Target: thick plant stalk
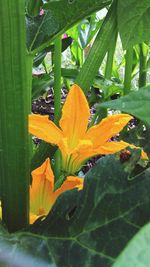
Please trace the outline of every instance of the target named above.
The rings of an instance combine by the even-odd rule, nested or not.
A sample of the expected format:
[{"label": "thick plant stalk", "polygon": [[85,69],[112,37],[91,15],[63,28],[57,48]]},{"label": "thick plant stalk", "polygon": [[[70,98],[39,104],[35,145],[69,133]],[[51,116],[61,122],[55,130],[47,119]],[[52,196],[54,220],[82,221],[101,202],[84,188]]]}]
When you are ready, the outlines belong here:
[{"label": "thick plant stalk", "polygon": [[140,50],[140,55],[139,70],[139,88],[142,87],[146,86],[147,72],[147,58],[148,50],[145,44],[143,43],[142,42],[139,46]]},{"label": "thick plant stalk", "polygon": [[28,114],[30,109],[31,89],[32,58],[26,54],[26,38],[24,10],[24,1],[20,0],[13,1],[11,0],[6,0],[1,2],[0,15],[0,65],[0,86],[1,90],[0,105],[0,176],[2,187],[2,214],[3,220],[9,231],[15,231],[24,228],[28,225],[29,203],[29,148],[28,125]]},{"label": "thick plant stalk", "polygon": [[124,85],[124,95],[128,94],[130,91],[131,87],[132,73],[133,57],[133,47],[129,48],[128,48],[126,52],[126,57],[125,70]]},{"label": "thick plant stalk", "polygon": [[117,24],[116,17],[117,19],[116,13],[117,5],[117,1],[114,1],[107,14],[103,24],[99,32],[98,33],[93,45],[85,62],[78,76],[77,77],[76,82],[83,90],[86,94],[94,79],[97,73],[105,55],[108,49],[108,45],[110,42],[112,38],[116,33],[117,29]]}]

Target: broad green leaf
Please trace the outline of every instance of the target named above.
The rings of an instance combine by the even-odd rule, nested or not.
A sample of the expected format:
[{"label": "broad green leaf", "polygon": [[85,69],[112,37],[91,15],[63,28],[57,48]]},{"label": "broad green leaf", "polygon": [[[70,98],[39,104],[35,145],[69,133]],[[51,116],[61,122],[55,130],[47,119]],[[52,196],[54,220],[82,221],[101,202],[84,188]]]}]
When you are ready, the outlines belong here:
[{"label": "broad green leaf", "polygon": [[150,15],[150,1],[148,0],[140,1],[142,0],[130,0],[126,1],[118,0],[118,26],[124,50],[134,45],[146,41],[148,42],[150,39],[150,19],[149,21]]},{"label": "broad green leaf", "polygon": [[81,0],[72,0],[74,1],[66,0],[59,1],[51,1],[43,6],[45,12],[43,16],[30,17],[28,14],[26,18],[27,30],[27,46],[29,51],[34,53],[42,50],[49,45],[51,41],[55,39],[58,35],[62,34],[82,19],[90,15],[95,11],[97,11],[110,4],[111,0],[85,0],[87,1]]},{"label": "broad green leaf", "polygon": [[35,266],[46,267],[76,267],[77,265],[80,267],[111,267],[115,260],[130,240],[144,224],[148,222],[150,218],[149,210],[150,202],[150,198],[149,194],[150,188],[150,169],[147,169],[133,180],[128,182],[127,178],[128,174],[124,170],[124,165],[114,156],[108,156],[99,160],[96,165],[87,175],[85,179],[85,185],[84,190],[79,192],[75,190],[66,192],[59,197],[55,205],[45,221],[38,220],[32,227],[32,233],[28,232],[20,232],[10,235],[0,227],[0,245],[1,249],[0,258],[1,267]]},{"label": "broad green leaf", "polygon": [[132,92],[125,96],[120,97],[119,99],[103,103],[101,106],[113,109],[117,109],[127,113],[129,113],[136,117],[140,119],[147,124],[150,125],[150,86],[148,86],[146,87],[140,88],[140,90],[135,92]]},{"label": "broad green leaf", "polygon": [[83,191],[78,192],[75,190],[66,192],[59,197],[55,205],[47,218],[43,221],[38,221],[33,225],[34,237],[44,239],[57,266],[60,267],[73,266],[86,267],[96,266],[109,267],[111,265],[128,242],[136,233],[150,218],[149,208],[150,202],[149,189],[150,191],[150,169],[148,169],[130,181],[127,179],[128,175],[124,170],[124,166],[118,159],[113,156],[108,156],[99,160],[96,165],[87,175],[85,179],[85,186]]},{"label": "broad green leaf", "polygon": [[26,239],[22,238],[20,238],[20,232],[17,236],[17,234],[10,234],[0,226],[0,267],[36,267],[56,267],[56,266],[52,260],[49,249],[45,245],[46,242],[40,238],[34,238],[29,232],[26,236]]},{"label": "broad green leaf", "polygon": [[132,238],[132,239],[117,259],[117,260],[113,265],[113,267],[134,267],[132,266],[141,267],[148,267],[150,264],[150,223],[146,225]]},{"label": "broad green leaf", "polygon": [[133,143],[137,146],[142,147],[149,157],[150,157],[150,147],[148,139],[149,141],[150,139],[150,127],[143,127],[143,123],[141,122],[135,127],[129,131],[122,131],[122,133],[120,135],[120,140],[123,140],[129,143]]},{"label": "broad green leaf", "polygon": [[103,93],[104,94],[104,98],[105,100],[109,100],[111,96],[115,95],[117,94],[122,95],[123,88],[122,84],[119,84],[110,80],[103,79],[99,78],[96,78],[94,81],[93,86],[100,89]]}]

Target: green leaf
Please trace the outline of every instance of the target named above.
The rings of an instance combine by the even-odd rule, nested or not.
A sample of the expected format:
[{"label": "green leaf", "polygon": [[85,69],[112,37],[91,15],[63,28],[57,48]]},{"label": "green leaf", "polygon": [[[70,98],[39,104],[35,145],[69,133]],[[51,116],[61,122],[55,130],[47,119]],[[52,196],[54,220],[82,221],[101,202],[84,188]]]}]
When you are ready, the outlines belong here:
[{"label": "green leaf", "polygon": [[122,133],[120,135],[120,140],[123,140],[127,142],[143,148],[143,149],[147,154],[149,158],[150,156],[150,146],[148,140],[150,140],[150,127],[143,127],[143,123],[141,122],[135,127],[129,131],[122,131]]},{"label": "green leaf", "polygon": [[76,62],[74,63],[78,66],[82,66],[83,62],[83,49],[81,49],[78,43],[79,42],[74,41],[72,45],[71,46],[71,50],[72,60]]},{"label": "green leaf", "polygon": [[118,26],[124,50],[136,44],[141,43],[144,41],[149,41],[150,39],[150,19],[149,21],[150,13],[150,1],[148,0],[140,1],[142,0],[131,0],[125,1],[119,0],[118,3]]},{"label": "green leaf", "polygon": [[150,192],[150,168],[146,170],[132,180],[127,180],[128,175],[124,170],[124,165],[114,156],[108,156],[99,160],[94,168],[90,170],[85,179],[85,185],[83,191],[72,190],[65,193],[60,196],[47,218],[43,222],[39,219],[32,227],[32,233],[28,232],[19,232],[10,235],[0,226],[0,262],[2,267],[6,267],[28,266],[32,267],[36,266],[47,267],[76,267],[78,262],[78,267],[111,267],[115,260],[128,243],[128,242],[138,231],[144,225],[149,221],[150,217],[149,209],[150,201],[149,190]]},{"label": "green leaf", "polygon": [[101,26],[103,21],[98,19],[95,13],[94,15],[90,16],[90,18],[82,20],[78,25],[76,25],[67,31],[68,34],[75,40],[76,40],[82,49],[85,49],[88,45],[98,30]]},{"label": "green leaf", "polygon": [[26,0],[25,2],[27,11],[31,16],[35,16],[39,14],[40,10],[40,8],[41,8],[43,4],[42,0],[37,0],[36,2],[33,0]]},{"label": "green leaf", "polygon": [[108,267],[112,264],[126,244],[145,223],[149,221],[150,217],[149,209],[150,201],[149,191],[150,189],[150,169],[148,169],[134,179],[129,181],[127,179],[128,174],[124,170],[124,166],[118,159],[113,156],[108,156],[99,160],[94,168],[86,175],[85,184],[83,191],[69,191],[61,195],[57,200],[55,205],[48,216],[44,221],[37,221],[32,229],[38,237],[44,235],[44,240],[47,240],[47,244],[49,248],[50,252],[58,267],[64,267],[69,266],[76,267],[78,254],[79,267],[93,266],[97,267],[101,266]]},{"label": "green leaf", "polygon": [[106,79],[103,80],[99,78],[96,78],[94,81],[93,86],[100,89],[103,93],[104,94],[104,98],[105,100],[109,100],[111,96],[115,95],[116,94],[121,95],[122,93],[123,88],[122,84],[119,84],[110,80],[106,80]]},{"label": "green leaf", "polygon": [[50,77],[50,75],[45,74],[40,77],[36,76],[33,76],[32,81],[32,99],[34,99],[38,98],[38,97],[46,92],[46,89],[48,89],[52,81],[52,77]]},{"label": "green leaf", "polygon": [[72,79],[75,79],[77,76],[79,72],[78,69],[65,68],[61,68],[62,77],[70,79],[68,78]]},{"label": "green leaf", "polygon": [[40,166],[45,160],[45,159],[49,157],[51,159],[54,155],[57,149],[57,147],[49,144],[43,141],[42,141],[40,145],[38,147],[31,160],[30,169],[32,171]]},{"label": "green leaf", "polygon": [[117,260],[113,265],[113,267],[131,267],[135,266],[138,267],[148,267],[150,263],[150,223],[146,225],[132,238],[132,239],[127,246],[119,256],[117,259]]},{"label": "green leaf", "polygon": [[29,266],[30,267],[55,267],[57,266],[53,263],[52,258],[49,251],[47,246],[45,246],[45,241],[40,238],[34,238],[34,236],[30,234],[31,233],[26,234],[26,238],[21,234],[15,234],[10,235],[8,232],[3,229],[1,225],[0,226],[0,267],[19,267],[17,266],[25,267]]},{"label": "green leaf", "polygon": [[28,16],[26,17],[27,29],[27,46],[29,51],[35,53],[42,50],[49,45],[52,40],[53,40],[59,35],[63,33],[82,19],[90,15],[95,11],[97,11],[108,5],[112,1],[106,0],[85,0],[87,1],[81,0],[72,0],[74,1],[66,0],[59,1],[51,1],[43,6],[45,11],[44,15],[40,16],[32,17]]},{"label": "green leaf", "polygon": [[116,12],[117,6],[117,1],[114,1],[112,5],[110,7],[101,27],[92,46],[88,55],[82,67],[78,76],[77,75],[76,83],[81,87],[85,94],[87,94],[87,92],[92,84],[92,83],[98,72],[101,64],[108,49],[108,44],[109,42],[113,37],[117,30]]},{"label": "green leaf", "polygon": [[125,96],[120,97],[119,99],[107,102],[101,104],[102,107],[105,107],[113,109],[117,109],[127,113],[129,113],[140,119],[147,124],[150,125],[150,86],[145,87],[139,89],[141,90],[134,92],[132,92]]}]

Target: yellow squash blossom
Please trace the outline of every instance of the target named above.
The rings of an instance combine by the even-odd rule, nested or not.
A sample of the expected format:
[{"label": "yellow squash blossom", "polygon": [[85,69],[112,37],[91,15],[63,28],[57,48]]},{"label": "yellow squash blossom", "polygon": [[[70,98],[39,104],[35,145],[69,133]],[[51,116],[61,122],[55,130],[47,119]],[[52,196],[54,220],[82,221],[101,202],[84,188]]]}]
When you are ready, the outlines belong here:
[{"label": "yellow squash blossom", "polygon": [[[104,119],[98,124],[88,128],[88,123],[90,115],[90,109],[84,93],[78,85],[73,85],[69,92],[62,110],[62,116],[59,123],[60,128],[55,125],[49,118],[48,116],[34,115],[36,114],[29,115],[29,131],[30,133],[47,142],[58,146],[61,152],[62,156],[62,169],[67,172],[72,174],[79,170],[85,161],[89,158],[96,155],[103,154],[110,154],[115,153],[129,146],[134,147],[136,146],[131,145],[123,141],[115,142],[110,142],[110,138],[119,133],[132,118],[132,116],[125,114],[119,114],[110,116]],[[142,156],[146,158],[146,154],[142,151]]]},{"label": "yellow squash blossom", "polygon": [[60,187],[55,192],[54,189],[54,177],[53,172],[51,168],[50,161],[49,159],[46,159],[44,163],[39,167],[33,171],[32,172],[32,184],[30,187],[30,224],[35,223],[33,222],[41,216],[46,216],[49,212],[54,204],[59,195],[66,191],[71,189],[76,188],[80,191],[83,187],[83,179],[78,177],[71,176],[67,177],[67,178]]}]

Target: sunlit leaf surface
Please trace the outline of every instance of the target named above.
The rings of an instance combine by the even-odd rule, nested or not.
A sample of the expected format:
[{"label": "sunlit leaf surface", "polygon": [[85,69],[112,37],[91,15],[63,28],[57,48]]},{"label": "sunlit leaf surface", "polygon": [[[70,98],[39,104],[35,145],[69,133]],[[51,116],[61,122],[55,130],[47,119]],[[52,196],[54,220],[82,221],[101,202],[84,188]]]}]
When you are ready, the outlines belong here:
[{"label": "sunlit leaf surface", "polygon": [[123,45],[124,49],[126,49],[138,43],[142,43],[144,41],[150,41],[150,1],[148,0],[140,1],[142,0],[131,0],[125,1],[119,0],[118,3],[118,25],[119,31]]},{"label": "sunlit leaf surface", "polygon": [[140,230],[133,238],[123,252],[122,252],[113,266],[114,267],[127,267],[125,266],[131,267],[135,266],[138,267],[148,267],[150,263],[150,223],[149,223]]},{"label": "sunlit leaf surface", "polygon": [[101,106],[110,108],[115,109],[121,110],[122,111],[133,115],[149,125],[150,125],[150,86],[148,86],[144,88],[140,88],[140,90],[136,92],[132,92],[125,96],[119,98],[119,99],[103,103]]}]

